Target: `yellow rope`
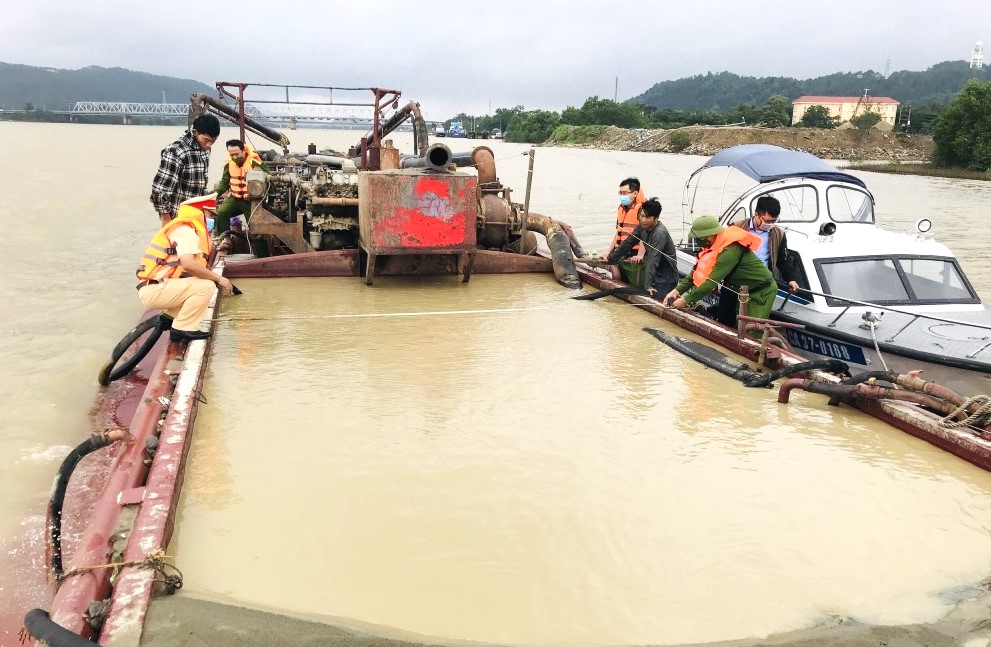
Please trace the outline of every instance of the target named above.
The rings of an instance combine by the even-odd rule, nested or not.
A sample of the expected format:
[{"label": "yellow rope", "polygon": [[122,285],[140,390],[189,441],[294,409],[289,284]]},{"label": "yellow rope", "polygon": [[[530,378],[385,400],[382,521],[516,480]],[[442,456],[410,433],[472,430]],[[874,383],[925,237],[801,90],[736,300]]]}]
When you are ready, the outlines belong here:
[{"label": "yellow rope", "polygon": [[[182,573],[177,567],[165,561],[171,557],[166,555],[163,549],[156,549],[141,559],[127,562],[116,562],[75,568],[63,574],[58,580],[59,585],[71,577],[88,573],[101,569],[112,568],[118,571],[126,567],[135,567],[155,570],[163,579],[167,585],[172,584],[177,588],[181,588],[182,578]],[[169,575],[166,569],[174,571],[174,575]]]}]

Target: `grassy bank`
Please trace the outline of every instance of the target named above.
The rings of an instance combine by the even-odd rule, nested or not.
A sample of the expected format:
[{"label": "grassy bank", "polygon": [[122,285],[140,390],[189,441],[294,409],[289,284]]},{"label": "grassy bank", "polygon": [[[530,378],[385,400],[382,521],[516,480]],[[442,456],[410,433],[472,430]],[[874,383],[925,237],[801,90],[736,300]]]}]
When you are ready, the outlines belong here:
[{"label": "grassy bank", "polygon": [[889,162],[870,164],[858,163],[845,166],[843,170],[855,170],[897,174],[964,179],[982,180],[987,181],[991,180],[991,173],[958,168],[950,168],[938,167],[928,163],[910,163]]},{"label": "grassy bank", "polygon": [[599,139],[608,126],[593,125],[585,126],[559,125],[555,129],[546,143],[551,144],[582,145],[594,143]]}]

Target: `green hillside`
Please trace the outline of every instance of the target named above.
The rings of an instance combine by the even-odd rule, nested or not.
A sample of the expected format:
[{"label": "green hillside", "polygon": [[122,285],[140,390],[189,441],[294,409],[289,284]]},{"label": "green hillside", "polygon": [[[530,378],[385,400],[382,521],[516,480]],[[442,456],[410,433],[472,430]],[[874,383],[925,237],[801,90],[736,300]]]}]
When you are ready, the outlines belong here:
[{"label": "green hillside", "polygon": [[69,70],[0,63],[0,108],[22,109],[29,103],[34,107],[52,110],[66,110],[77,101],[161,102],[164,90],[167,103],[186,103],[192,93],[216,94],[216,89],[198,81],[156,75],[119,68],[107,68],[92,66],[76,70]]},{"label": "green hillside", "polygon": [[760,106],[772,95],[782,95],[792,100],[804,95],[843,96],[860,96],[867,88],[872,96],[889,96],[905,104],[920,106],[948,103],[970,78],[986,81],[991,80],[991,66],[973,71],[965,61],[946,61],[935,65],[924,71],[897,71],[888,76],[873,71],[859,72],[842,72],[804,80],[782,77],[743,77],[729,72],[711,73],[657,83],[641,95],[634,97],[629,101],[654,107],[681,110],[727,110],[740,104],[750,103]]}]

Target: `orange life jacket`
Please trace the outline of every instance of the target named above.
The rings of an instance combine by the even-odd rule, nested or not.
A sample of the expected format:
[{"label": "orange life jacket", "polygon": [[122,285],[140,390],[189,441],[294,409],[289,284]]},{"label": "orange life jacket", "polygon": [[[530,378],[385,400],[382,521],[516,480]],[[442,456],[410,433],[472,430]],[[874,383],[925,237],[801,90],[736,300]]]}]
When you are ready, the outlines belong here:
[{"label": "orange life jacket", "polygon": [[205,267],[211,251],[211,239],[205,224],[202,210],[188,205],[180,205],[176,218],[170,221],[156,233],[146,249],[136,273],[138,280],[155,280],[159,281],[170,278],[179,278],[187,271],[180,266],[174,243],[169,236],[172,232],[180,227],[191,226],[197,233],[201,255],[197,257],[198,263]]},{"label": "orange life jacket", "polygon": [[240,166],[231,158],[228,162],[228,169],[230,177],[230,192],[233,197],[244,200],[248,198],[248,191],[245,177],[247,172],[251,170],[256,163],[259,167],[263,163],[257,153],[249,146],[244,147],[245,154],[243,162]]},{"label": "orange life jacket", "polygon": [[[637,195],[628,210],[621,205],[617,208],[617,218],[616,227],[617,234],[616,247],[622,244],[626,238],[630,235],[639,223],[638,218],[642,205],[645,201],[644,195],[642,190],[638,190]],[[633,246],[632,250],[636,253],[639,249],[639,242]]]},{"label": "orange life jacket", "polygon": [[700,287],[706,281],[714,268],[718,257],[721,251],[733,243],[739,243],[751,251],[755,251],[760,247],[761,239],[757,236],[739,227],[729,227],[716,235],[711,246],[702,250],[698,258],[692,277],[694,287]]}]

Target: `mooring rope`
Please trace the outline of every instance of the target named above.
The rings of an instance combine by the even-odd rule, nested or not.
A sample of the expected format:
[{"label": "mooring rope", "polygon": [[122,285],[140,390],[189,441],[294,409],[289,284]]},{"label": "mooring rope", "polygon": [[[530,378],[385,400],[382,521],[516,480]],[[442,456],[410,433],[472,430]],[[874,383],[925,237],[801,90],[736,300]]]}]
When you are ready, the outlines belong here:
[{"label": "mooring rope", "polygon": [[872,320],[868,322],[871,335],[875,350],[881,363],[884,370],[889,371],[883,356],[879,348],[879,345],[876,336],[875,332],[876,322]]},{"label": "mooring rope", "polygon": [[[181,572],[174,564],[169,564],[166,560],[171,558],[161,549],[156,549],[141,559],[127,562],[116,562],[75,568],[63,574],[58,580],[59,586],[69,578],[102,569],[110,568],[118,570],[128,567],[133,567],[154,570],[162,579],[157,581],[164,583],[168,592],[172,593],[181,588],[183,577]],[[170,575],[169,570],[173,571]]]},{"label": "mooring rope", "polygon": [[[976,427],[982,429],[991,424],[991,396],[985,395],[980,395],[969,398],[956,409],[945,417],[939,423],[942,428],[956,428],[964,426]],[[962,420],[954,420],[959,415],[965,414],[970,407],[976,404],[981,405],[979,409]]]}]

